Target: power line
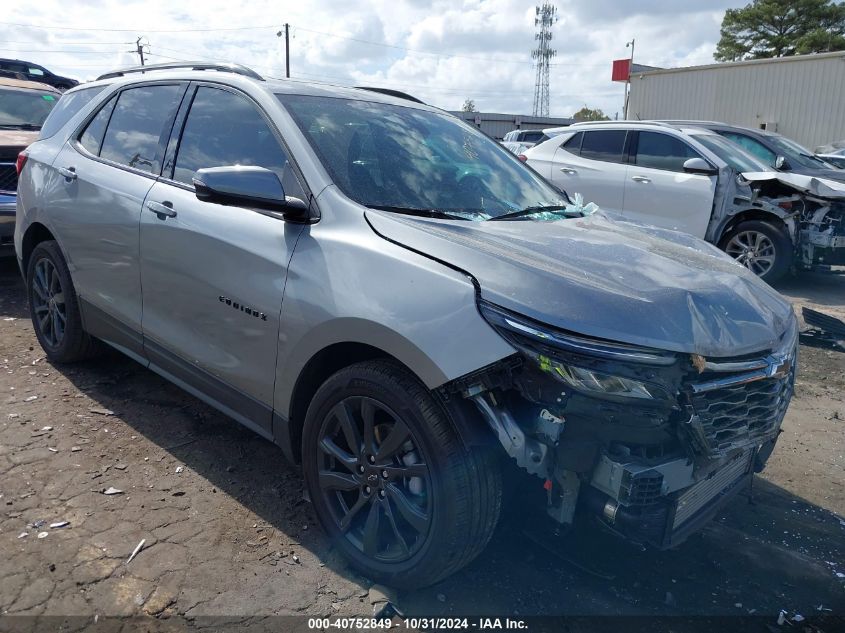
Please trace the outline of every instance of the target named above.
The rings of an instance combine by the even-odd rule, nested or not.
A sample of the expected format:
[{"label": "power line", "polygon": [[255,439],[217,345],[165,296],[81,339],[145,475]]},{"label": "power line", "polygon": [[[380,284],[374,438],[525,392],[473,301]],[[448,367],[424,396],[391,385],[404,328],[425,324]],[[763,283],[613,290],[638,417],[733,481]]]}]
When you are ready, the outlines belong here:
[{"label": "power line", "polygon": [[58,26],[44,26],[31,24],[8,22],[0,21],[0,25],[13,26],[37,29],[42,30],[55,30],[85,32],[137,32],[141,30],[145,32],[160,33],[208,32],[238,31],[268,29],[275,29],[279,27],[272,25],[236,27],[214,28],[192,28],[170,29],[141,29],[135,28],[127,29],[105,28],[89,28]]}]

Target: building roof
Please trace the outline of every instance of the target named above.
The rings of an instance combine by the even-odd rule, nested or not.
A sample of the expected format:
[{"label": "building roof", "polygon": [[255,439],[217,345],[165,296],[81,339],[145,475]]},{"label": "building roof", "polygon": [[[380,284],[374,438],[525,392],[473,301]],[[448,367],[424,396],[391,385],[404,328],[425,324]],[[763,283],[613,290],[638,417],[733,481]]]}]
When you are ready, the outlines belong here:
[{"label": "building roof", "polygon": [[803,61],[808,61],[835,58],[839,57],[845,59],[845,51],[838,51],[834,52],[822,53],[771,58],[742,60],[734,62],[725,62],[696,66],[651,70],[643,72],[632,71],[631,76],[650,76],[663,74],[692,72],[705,70],[720,69],[753,65],[778,64]]}]

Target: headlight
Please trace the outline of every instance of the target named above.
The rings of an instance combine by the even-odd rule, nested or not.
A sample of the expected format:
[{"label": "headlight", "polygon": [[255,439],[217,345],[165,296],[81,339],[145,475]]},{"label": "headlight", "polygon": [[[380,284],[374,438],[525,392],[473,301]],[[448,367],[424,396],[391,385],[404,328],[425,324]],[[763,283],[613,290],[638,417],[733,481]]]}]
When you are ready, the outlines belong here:
[{"label": "headlight", "polygon": [[677,360],[672,353],[618,343],[587,338],[552,329],[488,303],[480,301],[479,309],[486,320],[505,338],[525,355],[535,361],[541,370],[574,389],[594,395],[653,400],[668,400],[670,396],[666,390],[658,386],[632,378],[598,370],[593,366],[611,361],[626,362],[634,365],[669,366]]}]

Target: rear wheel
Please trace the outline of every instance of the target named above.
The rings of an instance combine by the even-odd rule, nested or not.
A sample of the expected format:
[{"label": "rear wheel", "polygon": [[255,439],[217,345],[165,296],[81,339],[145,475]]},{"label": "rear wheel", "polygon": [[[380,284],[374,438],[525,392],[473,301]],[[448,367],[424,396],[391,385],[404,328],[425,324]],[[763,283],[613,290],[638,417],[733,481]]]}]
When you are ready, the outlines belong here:
[{"label": "rear wheel", "polygon": [[496,457],[485,450],[466,451],[447,412],[405,368],[388,361],[369,361],[345,368],[328,379],[315,395],[307,413],[303,438],[303,465],[307,489],[321,523],[353,565],[364,575],[394,587],[427,586],[463,567],[482,551],[496,527],[501,503],[501,475]]},{"label": "rear wheel", "polygon": [[754,220],[739,223],[722,241],[721,248],[729,255],[768,283],[775,282],[787,273],[792,261],[793,245],[789,237],[783,229],[769,222]]},{"label": "rear wheel", "polygon": [[49,240],[38,244],[31,254],[27,268],[27,292],[32,323],[37,337],[48,358],[56,362],[73,362],[89,358],[95,351],[95,341],[83,329],[76,293],[65,261],[56,241]]}]

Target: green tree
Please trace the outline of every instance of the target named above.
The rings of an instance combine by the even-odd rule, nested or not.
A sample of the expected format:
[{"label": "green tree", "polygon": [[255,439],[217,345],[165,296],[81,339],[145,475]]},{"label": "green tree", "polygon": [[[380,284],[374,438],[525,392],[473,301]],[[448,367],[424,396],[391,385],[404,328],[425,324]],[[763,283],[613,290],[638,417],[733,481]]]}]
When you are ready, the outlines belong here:
[{"label": "green tree", "polygon": [[832,0],[754,0],[743,8],[726,10],[721,27],[721,37],[714,56],[717,61],[731,61],[788,56],[792,55],[845,50],[845,2],[836,2]]},{"label": "green tree", "polygon": [[462,112],[477,112],[477,109],[474,100],[467,98],[464,103],[462,107]]},{"label": "green tree", "polygon": [[600,121],[609,120],[609,117],[605,115],[601,109],[589,109],[586,105],[572,115],[576,121]]}]

